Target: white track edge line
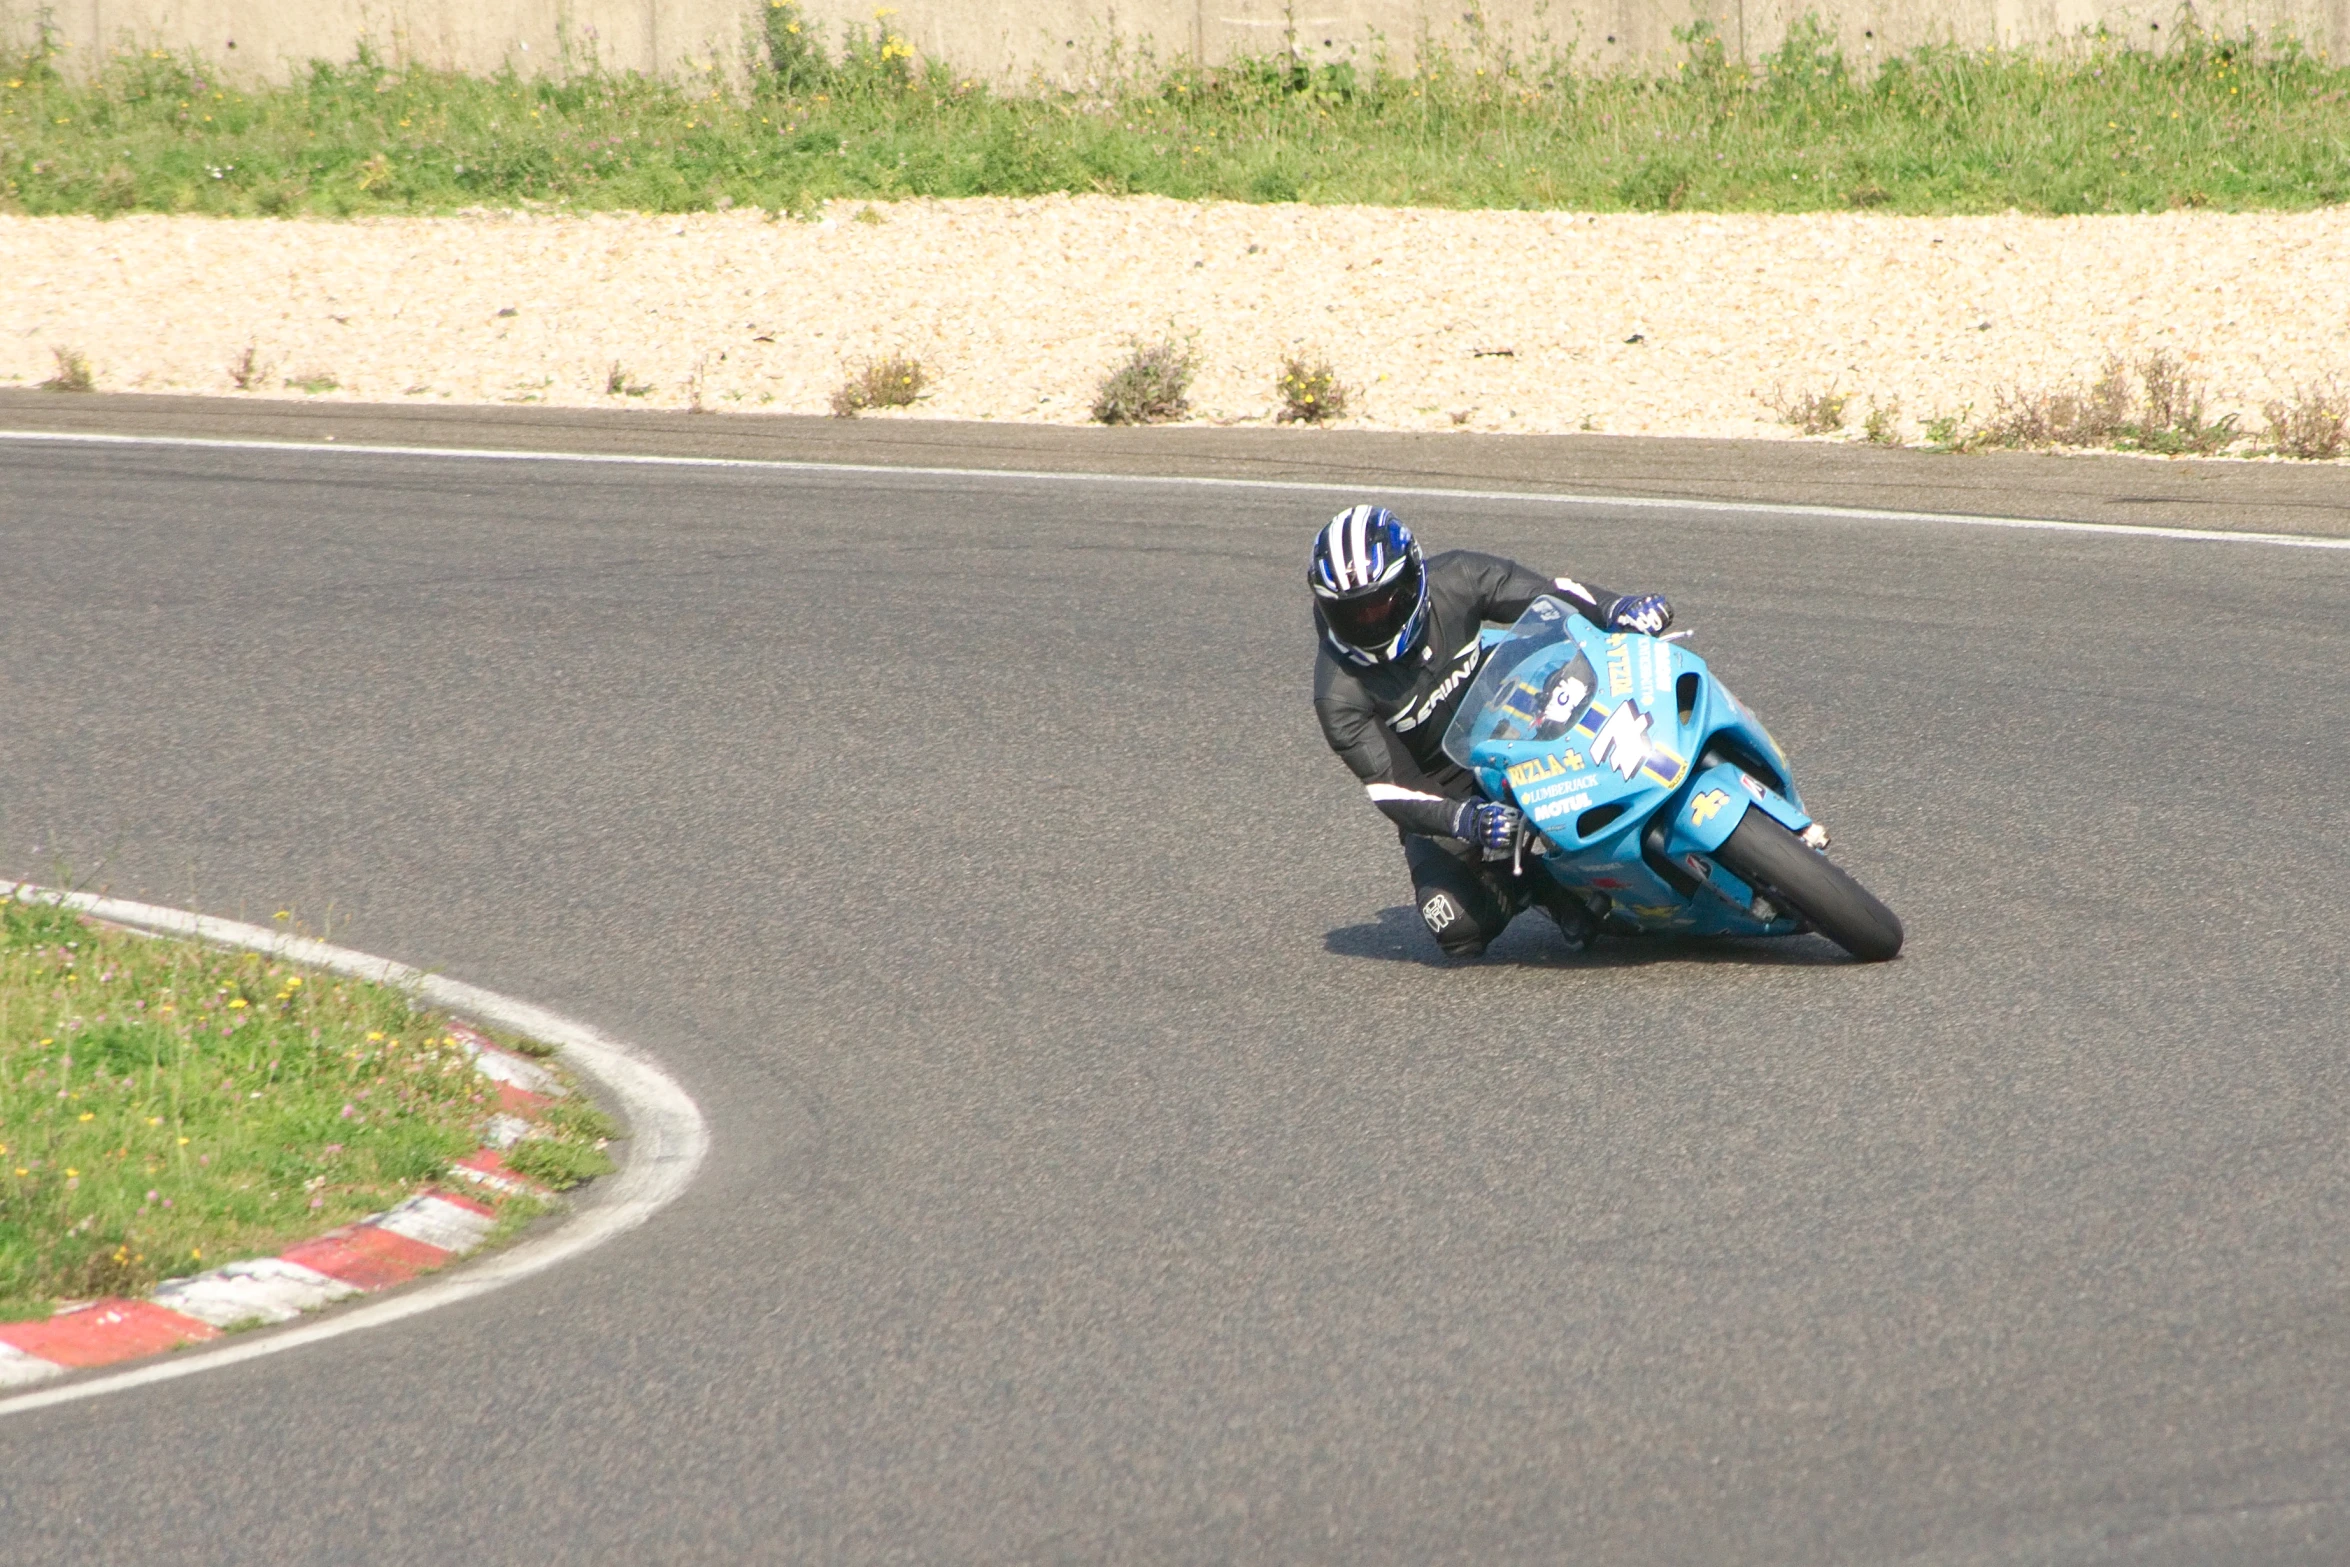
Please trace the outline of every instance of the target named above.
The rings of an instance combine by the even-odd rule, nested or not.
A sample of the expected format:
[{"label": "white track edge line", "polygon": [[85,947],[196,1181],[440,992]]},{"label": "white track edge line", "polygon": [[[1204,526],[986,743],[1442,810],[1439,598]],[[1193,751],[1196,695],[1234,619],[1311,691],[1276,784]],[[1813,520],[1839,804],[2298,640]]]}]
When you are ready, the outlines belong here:
[{"label": "white track edge line", "polygon": [[2350,550],[2350,537],[2192,528],[1797,504],[1542,491],[1495,491],[1304,480],[818,462],[790,460],[567,452],[30,431],[0,429],[2,441],[420,457],[512,462],[566,462],[603,465],[695,467],[831,474],[1143,485],[1180,485],[1320,493],[1374,493],[1425,498],[1741,514],[1865,522],[1928,524],[2322,550]]},{"label": "white track edge line", "polygon": [[688,1188],[707,1154],[709,1139],[703,1116],[684,1087],[642,1054],[587,1025],[481,987],[419,971],[393,961],[240,922],[83,893],[0,883],[22,901],[45,901],[124,925],[256,951],[325,970],[404,987],[434,1005],[559,1046],[560,1058],[610,1093],[622,1112],[631,1143],[624,1167],[588,1188],[596,1200],[545,1237],[463,1264],[462,1270],[322,1319],[218,1347],[185,1350],[143,1365],[67,1385],[0,1398],[0,1417],[207,1371],[395,1321],[491,1291],[552,1267],[644,1223]]}]

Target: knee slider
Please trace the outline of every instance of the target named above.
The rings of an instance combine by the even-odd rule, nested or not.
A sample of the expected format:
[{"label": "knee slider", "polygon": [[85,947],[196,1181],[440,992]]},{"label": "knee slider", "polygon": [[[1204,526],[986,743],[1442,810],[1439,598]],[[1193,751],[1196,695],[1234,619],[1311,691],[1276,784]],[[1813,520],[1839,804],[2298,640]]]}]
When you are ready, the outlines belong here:
[{"label": "knee slider", "polygon": [[1454,896],[1439,890],[1421,902],[1419,913],[1444,954],[1453,957],[1471,957],[1479,955],[1486,945],[1486,936],[1476,921]]}]

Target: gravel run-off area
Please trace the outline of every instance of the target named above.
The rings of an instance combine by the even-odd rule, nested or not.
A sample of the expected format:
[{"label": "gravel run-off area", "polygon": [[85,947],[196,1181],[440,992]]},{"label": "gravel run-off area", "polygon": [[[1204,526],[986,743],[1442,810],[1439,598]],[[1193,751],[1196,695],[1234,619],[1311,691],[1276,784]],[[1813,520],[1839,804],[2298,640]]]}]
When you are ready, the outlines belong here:
[{"label": "gravel run-off area", "polygon": [[2291,214],[2026,217],[1615,215],[1186,203],[1157,198],[1061,197],[835,204],[815,221],[741,211],[682,217],[520,214],[288,221],[156,216],[0,219],[0,385],[42,382],[60,346],[86,355],[100,390],[224,393],[249,346],[254,396],[509,403],[824,412],[848,365],[874,354],[910,351],[936,374],[914,416],[1082,422],[1099,379],[1136,337],[1189,336],[1200,355],[1192,418],[1226,423],[1270,420],[1282,355],[1320,349],[1358,394],[1353,425],[1726,436],[1786,433],[1770,401],[1832,387],[1853,395],[1853,428],[1870,401],[1899,399],[1904,436],[1938,413],[1990,414],[1995,388],[2046,389],[2092,376],[2108,355],[2171,350],[2254,430],[2263,402],[2326,375],[2350,376],[2350,207]]}]

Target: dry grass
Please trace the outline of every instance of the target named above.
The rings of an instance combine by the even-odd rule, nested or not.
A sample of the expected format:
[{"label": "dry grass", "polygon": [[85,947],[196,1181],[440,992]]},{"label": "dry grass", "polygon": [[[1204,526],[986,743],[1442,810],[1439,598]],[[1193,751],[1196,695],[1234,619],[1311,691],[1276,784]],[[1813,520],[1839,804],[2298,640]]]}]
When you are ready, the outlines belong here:
[{"label": "dry grass", "polygon": [[39,389],[47,391],[85,393],[94,391],[94,376],[86,356],[74,349],[54,346],[51,351],[55,362],[55,373],[39,384]]},{"label": "dry grass", "polygon": [[1885,446],[1902,445],[1899,422],[1901,403],[1897,396],[1883,404],[1877,403],[1873,398],[1864,420],[1863,431],[1865,439],[1871,444]]},{"label": "dry grass", "polygon": [[1276,422],[1318,424],[1345,417],[1351,403],[1351,390],[1341,383],[1327,358],[1317,353],[1303,352],[1286,356],[1276,380],[1276,391],[1282,406],[1276,417]]},{"label": "dry grass", "polygon": [[1782,422],[1807,435],[1825,435],[1843,429],[1850,398],[1832,385],[1825,390],[1791,396],[1782,390],[1766,401]]},{"label": "dry grass", "polygon": [[241,392],[251,392],[265,387],[275,369],[274,365],[260,358],[256,346],[249,343],[227,367],[227,373],[234,388]]},{"label": "dry grass", "polygon": [[2336,378],[2329,377],[2322,381],[2296,388],[2289,399],[2273,400],[2264,405],[2270,454],[2299,459],[2324,460],[2340,457],[2350,442],[2350,395]]},{"label": "dry grass", "polygon": [[2241,439],[2237,415],[2209,418],[2205,388],[2167,351],[2158,350],[2132,367],[2117,356],[2108,359],[2096,380],[2088,385],[2038,390],[1994,389],[1994,415],[1986,425],[1946,444],[1967,447],[2047,448],[2064,447],[2136,450],[2172,455],[2218,455]]},{"label": "dry grass", "polygon": [[853,369],[832,395],[830,405],[833,417],[852,418],[869,409],[909,407],[932,385],[932,373],[914,357],[899,352],[876,358],[869,358]]},{"label": "dry grass", "polygon": [[1099,384],[1090,410],[1094,420],[1109,425],[1158,423],[1181,418],[1189,411],[1188,390],[1198,368],[1196,348],[1189,341],[1169,336],[1150,343],[1135,342],[1127,359],[1108,373]]}]

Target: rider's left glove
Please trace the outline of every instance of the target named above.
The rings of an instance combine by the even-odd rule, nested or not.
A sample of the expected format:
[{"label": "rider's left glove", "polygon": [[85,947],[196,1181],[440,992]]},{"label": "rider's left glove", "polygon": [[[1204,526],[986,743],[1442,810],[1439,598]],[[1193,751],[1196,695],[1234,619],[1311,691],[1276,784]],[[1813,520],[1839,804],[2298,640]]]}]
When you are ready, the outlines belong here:
[{"label": "rider's left glove", "polygon": [[1612,599],[1603,611],[1602,621],[1608,631],[1633,632],[1654,636],[1660,635],[1672,625],[1673,613],[1669,600],[1658,594],[1625,594]]}]

